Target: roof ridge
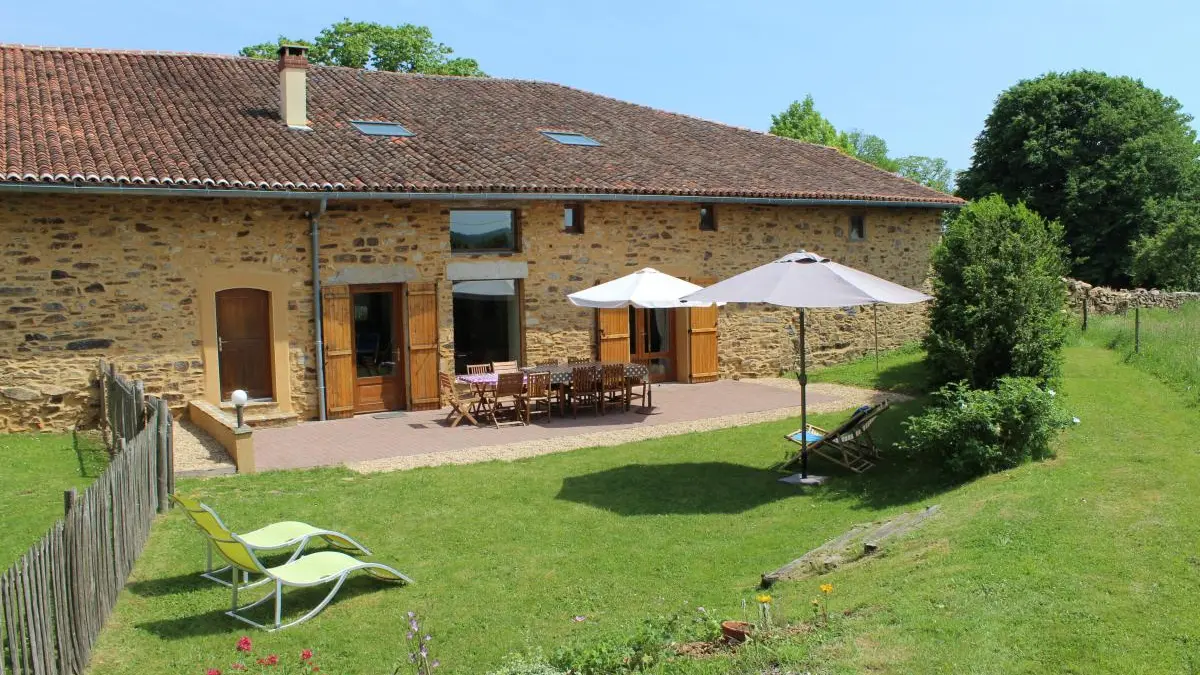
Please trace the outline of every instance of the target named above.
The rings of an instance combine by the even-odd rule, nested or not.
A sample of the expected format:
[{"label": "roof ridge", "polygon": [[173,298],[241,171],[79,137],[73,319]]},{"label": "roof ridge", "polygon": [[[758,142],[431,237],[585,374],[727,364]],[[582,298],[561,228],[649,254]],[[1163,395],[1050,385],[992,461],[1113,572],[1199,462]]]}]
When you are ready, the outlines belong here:
[{"label": "roof ridge", "polygon": [[210,52],[198,52],[171,50],[145,50],[122,48],[84,47],[78,47],[55,45],[41,45],[22,43],[0,43],[0,49],[17,49],[29,51],[42,51],[89,54],[102,54],[150,56],[179,56],[213,58],[233,60],[261,60],[234,54],[226,54]]}]

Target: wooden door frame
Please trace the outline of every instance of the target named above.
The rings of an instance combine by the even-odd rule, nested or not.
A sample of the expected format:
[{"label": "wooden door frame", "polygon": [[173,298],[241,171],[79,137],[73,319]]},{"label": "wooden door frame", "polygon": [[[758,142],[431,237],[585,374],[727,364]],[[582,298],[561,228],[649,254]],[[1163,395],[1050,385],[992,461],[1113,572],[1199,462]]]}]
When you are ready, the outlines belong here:
[{"label": "wooden door frame", "polygon": [[261,288],[243,287],[230,287],[214,292],[213,298],[214,316],[214,328],[217,347],[216,353],[217,361],[217,390],[219,400],[223,402],[230,400],[224,396],[223,386],[221,382],[221,370],[222,358],[220,322],[220,304],[221,294],[233,291],[251,291],[264,294],[266,298],[266,315],[261,319],[265,323],[266,331],[267,365],[267,383],[270,389],[270,395],[265,399],[260,398],[250,400],[264,401],[276,401],[278,397],[274,367],[274,358],[275,338],[273,330],[272,311],[272,295],[270,291]]},{"label": "wooden door frame", "polygon": [[631,331],[635,348],[630,351],[630,360],[636,362],[638,355],[648,362],[647,354],[665,355],[671,362],[668,372],[656,379],[651,375],[651,382],[671,381],[676,378],[678,356],[675,342],[677,327],[677,312],[672,309],[663,308],[668,317],[668,334],[666,342],[668,347],[667,351],[652,352],[643,354],[641,351],[646,333],[646,323],[645,319],[647,311],[657,311],[651,309],[634,307],[635,324]]},{"label": "wooden door frame", "polygon": [[407,375],[408,370],[407,365],[407,323],[405,314],[404,283],[382,283],[378,284],[348,284],[351,314],[350,320],[351,343],[354,354],[354,414],[364,414],[372,412],[382,412],[377,410],[360,410],[361,405],[359,396],[357,362],[357,343],[356,322],[353,315],[354,309],[354,296],[359,293],[387,292],[392,294],[393,351],[395,352],[395,366],[392,376],[394,380],[393,386],[396,396],[395,406],[389,410],[402,410],[407,409],[408,396]]}]

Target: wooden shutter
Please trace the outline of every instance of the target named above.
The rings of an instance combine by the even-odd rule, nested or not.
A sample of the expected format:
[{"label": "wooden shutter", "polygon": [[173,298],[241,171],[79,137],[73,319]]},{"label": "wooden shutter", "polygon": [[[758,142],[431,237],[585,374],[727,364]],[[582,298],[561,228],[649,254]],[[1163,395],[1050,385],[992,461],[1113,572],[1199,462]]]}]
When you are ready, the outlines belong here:
[{"label": "wooden shutter", "polygon": [[331,285],[322,287],[322,328],[325,362],[326,410],[327,418],[334,419],[350,417],[354,415],[356,375],[352,334],[352,300],[348,285]]},{"label": "wooden shutter", "polygon": [[[689,381],[695,383],[716,381],[719,377],[718,354],[718,307],[714,305],[709,307],[691,307],[688,312],[689,319],[688,328]],[[692,278],[692,282],[702,286],[708,286],[716,283],[716,279],[708,278]]]},{"label": "wooden shutter", "polygon": [[438,409],[441,405],[439,398],[439,380],[437,292],[435,282],[414,282],[405,285],[406,309],[408,328],[408,371],[410,388],[409,407],[413,410]]},{"label": "wooden shutter", "polygon": [[618,309],[597,309],[597,326],[598,356],[600,361],[628,363],[630,358],[629,312],[628,307]]}]

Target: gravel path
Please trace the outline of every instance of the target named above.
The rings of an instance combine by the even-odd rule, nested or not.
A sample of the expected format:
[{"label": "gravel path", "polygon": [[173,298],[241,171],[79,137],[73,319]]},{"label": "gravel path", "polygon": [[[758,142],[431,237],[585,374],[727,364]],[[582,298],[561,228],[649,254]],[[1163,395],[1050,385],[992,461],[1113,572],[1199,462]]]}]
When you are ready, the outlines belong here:
[{"label": "gravel path", "polygon": [[[748,425],[799,416],[800,408],[795,406],[757,412],[709,418],[642,428],[622,429],[523,442],[347,463],[348,468],[364,473],[401,470],[447,464],[465,464],[495,460],[511,460],[590,447],[610,446],[661,437]],[[906,395],[825,383],[815,383],[808,386],[810,394],[816,392],[833,398],[809,406],[809,413],[839,412],[864,404],[887,400],[894,402],[911,399]],[[795,381],[782,378],[763,378],[752,382],[784,388],[799,389]]]},{"label": "gravel path", "polygon": [[214,439],[201,429],[189,421],[181,421],[177,420],[174,425],[174,458],[176,475],[198,476],[227,474],[236,472],[235,466],[223,447]]}]

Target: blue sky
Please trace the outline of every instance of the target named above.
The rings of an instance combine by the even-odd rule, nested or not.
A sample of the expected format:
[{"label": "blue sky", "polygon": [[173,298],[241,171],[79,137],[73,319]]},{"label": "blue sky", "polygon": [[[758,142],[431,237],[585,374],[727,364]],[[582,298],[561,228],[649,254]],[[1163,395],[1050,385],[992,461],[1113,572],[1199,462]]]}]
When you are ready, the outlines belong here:
[{"label": "blue sky", "polygon": [[665,1],[540,2],[509,0],[360,0],[347,4],[312,0],[283,2],[210,0],[199,3],[0,0],[0,42],[233,53],[246,44],[271,40],[280,34],[309,38],[344,15],[356,20],[424,24],[460,55],[475,57],[491,75],[553,81],[643,104],[764,131],[772,115],[811,92],[819,109],[841,129],[860,128],[887,139],[893,155],[919,154],[945,157],[956,170],[969,164],[972,142],[998,93],[1019,80],[1051,70],[1087,68],[1134,76],[1180,100],[1190,114],[1200,113],[1200,82],[1192,47],[1200,17],[1200,2],[1180,0],[1075,0],[805,2],[801,0]]}]

